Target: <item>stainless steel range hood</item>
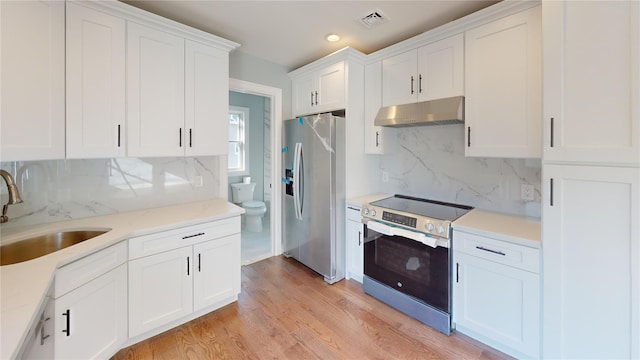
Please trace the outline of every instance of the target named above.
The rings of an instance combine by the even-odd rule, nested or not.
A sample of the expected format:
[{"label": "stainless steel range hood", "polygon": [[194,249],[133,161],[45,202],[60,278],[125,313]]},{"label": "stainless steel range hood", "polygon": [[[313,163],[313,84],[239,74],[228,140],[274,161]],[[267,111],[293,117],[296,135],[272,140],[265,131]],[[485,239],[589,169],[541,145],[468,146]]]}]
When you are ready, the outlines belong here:
[{"label": "stainless steel range hood", "polygon": [[400,127],[447,124],[460,123],[464,123],[464,97],[461,96],[447,98],[407,104],[384,107],[379,110],[374,122],[375,126]]}]

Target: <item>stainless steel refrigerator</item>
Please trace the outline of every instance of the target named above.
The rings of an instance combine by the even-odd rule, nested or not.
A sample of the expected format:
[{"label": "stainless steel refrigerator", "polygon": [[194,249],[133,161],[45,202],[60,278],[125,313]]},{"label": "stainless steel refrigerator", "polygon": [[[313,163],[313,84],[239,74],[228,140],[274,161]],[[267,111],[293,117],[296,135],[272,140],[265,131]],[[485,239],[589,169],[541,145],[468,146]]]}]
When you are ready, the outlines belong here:
[{"label": "stainless steel refrigerator", "polygon": [[325,281],[331,284],[343,279],[345,271],[344,215],[345,193],[345,119],[328,113],[298,118],[284,121],[283,147],[282,149],[284,173],[282,179],[284,188],[283,195],[283,246],[284,254],[295,259],[324,276]]}]

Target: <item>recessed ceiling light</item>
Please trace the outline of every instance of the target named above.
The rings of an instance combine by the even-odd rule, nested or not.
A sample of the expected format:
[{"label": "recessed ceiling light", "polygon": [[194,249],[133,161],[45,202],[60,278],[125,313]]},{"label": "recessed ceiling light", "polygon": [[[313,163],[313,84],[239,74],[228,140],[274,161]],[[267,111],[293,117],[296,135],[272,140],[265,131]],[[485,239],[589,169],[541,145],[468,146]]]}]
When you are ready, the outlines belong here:
[{"label": "recessed ceiling light", "polygon": [[326,40],[330,42],[335,42],[340,40],[340,36],[336,34],[330,33],[325,36]]}]

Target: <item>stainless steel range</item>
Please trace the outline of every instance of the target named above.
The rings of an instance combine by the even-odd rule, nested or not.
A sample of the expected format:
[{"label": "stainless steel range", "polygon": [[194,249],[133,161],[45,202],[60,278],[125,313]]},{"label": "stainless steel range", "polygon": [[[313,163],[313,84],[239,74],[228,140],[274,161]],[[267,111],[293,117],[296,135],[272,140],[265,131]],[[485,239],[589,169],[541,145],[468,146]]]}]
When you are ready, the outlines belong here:
[{"label": "stainless steel range", "polygon": [[369,203],[362,208],[365,239],[364,252],[364,275],[363,283],[364,291],[382,301],[447,335],[451,334],[451,256],[450,248],[451,238],[451,222],[473,209],[469,206],[399,195]]}]

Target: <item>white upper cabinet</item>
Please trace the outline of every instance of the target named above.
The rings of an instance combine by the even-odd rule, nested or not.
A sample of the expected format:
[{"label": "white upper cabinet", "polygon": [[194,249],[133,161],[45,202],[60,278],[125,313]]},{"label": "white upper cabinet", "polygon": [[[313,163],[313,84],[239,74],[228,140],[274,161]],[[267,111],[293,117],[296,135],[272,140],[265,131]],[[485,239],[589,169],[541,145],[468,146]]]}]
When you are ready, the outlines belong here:
[{"label": "white upper cabinet", "polygon": [[376,116],[381,107],[382,101],[381,93],[382,89],[382,64],[380,60],[374,63],[366,65],[364,77],[365,84],[364,89],[365,94],[364,99],[365,105],[364,118],[364,152],[367,154],[383,154],[383,128],[379,126],[375,126],[374,123]]},{"label": "white upper cabinet", "polygon": [[229,94],[228,87],[228,77],[229,59],[228,52],[186,39],[185,48],[185,125],[186,135],[185,155],[190,156],[219,155],[228,154],[228,98]]},{"label": "white upper cabinet", "polygon": [[68,1],[66,8],[66,158],[104,158],[125,156],[125,39],[125,20]]},{"label": "white upper cabinet", "polygon": [[413,50],[382,60],[382,104],[384,107],[394,105],[409,103],[417,101],[417,94],[416,90],[417,82],[417,50]]},{"label": "white upper cabinet", "polygon": [[541,13],[540,6],[532,8],[503,18],[465,32],[465,156],[516,158],[541,158],[541,82]]},{"label": "white upper cabinet", "polygon": [[637,1],[591,2],[562,1],[558,2],[543,2],[544,38],[544,160],[604,164],[640,164],[640,59],[639,55],[640,41],[640,6]]},{"label": "white upper cabinet", "polygon": [[345,65],[344,60],[309,73],[305,73],[292,79],[293,105],[292,112],[294,116],[298,116],[326,112],[345,108]]},{"label": "white upper cabinet", "polygon": [[430,100],[464,95],[464,34],[459,34],[422,47],[418,49],[418,101]]},{"label": "white upper cabinet", "polygon": [[0,6],[1,81],[0,120],[0,161],[7,161],[61,159],[65,157],[65,111],[64,104],[65,82],[65,4],[59,1],[1,1]]},{"label": "white upper cabinet", "polygon": [[127,135],[128,156],[144,157],[149,156],[183,156],[185,143],[184,115],[185,104],[184,43],[183,38],[152,28],[129,22],[127,26]]},{"label": "white upper cabinet", "polygon": [[382,106],[388,106],[455,96],[460,96],[464,94],[464,45],[463,34],[459,34],[383,60],[382,65]]}]

